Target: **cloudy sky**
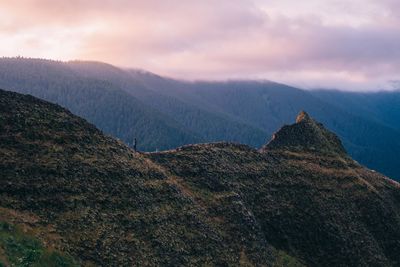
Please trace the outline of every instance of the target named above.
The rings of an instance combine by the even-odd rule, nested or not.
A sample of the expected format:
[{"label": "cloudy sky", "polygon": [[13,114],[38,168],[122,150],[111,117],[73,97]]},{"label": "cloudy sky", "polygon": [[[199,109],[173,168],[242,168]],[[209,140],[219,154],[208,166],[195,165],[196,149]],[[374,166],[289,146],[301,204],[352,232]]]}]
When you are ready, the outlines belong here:
[{"label": "cloudy sky", "polygon": [[0,0],[0,56],[20,56],[67,60],[78,59],[104,61],[118,66],[138,68],[177,78],[218,80],[223,79],[268,79],[308,88],[319,87],[359,90],[389,89],[398,86],[400,78],[400,0],[202,0]]}]

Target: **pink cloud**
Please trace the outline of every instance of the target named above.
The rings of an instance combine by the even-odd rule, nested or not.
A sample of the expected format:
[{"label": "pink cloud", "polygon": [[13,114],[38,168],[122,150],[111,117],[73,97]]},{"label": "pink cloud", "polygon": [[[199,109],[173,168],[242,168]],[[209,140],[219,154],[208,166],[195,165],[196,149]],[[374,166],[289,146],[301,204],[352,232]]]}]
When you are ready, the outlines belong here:
[{"label": "pink cloud", "polygon": [[253,78],[278,79],[282,82],[296,83],[315,86],[375,87],[389,80],[398,80],[398,70],[400,66],[400,35],[399,2],[395,0],[357,0],[351,5],[343,0],[316,1],[312,0],[301,2],[286,0],[278,1],[262,0],[218,0],[190,1],[168,0],[163,1],[93,0],[23,0],[19,1],[3,0],[0,12],[0,37],[6,41],[0,44],[0,54],[7,56],[23,55],[61,59],[87,59],[104,61],[127,67],[139,67],[163,74],[180,78],[200,79]]}]

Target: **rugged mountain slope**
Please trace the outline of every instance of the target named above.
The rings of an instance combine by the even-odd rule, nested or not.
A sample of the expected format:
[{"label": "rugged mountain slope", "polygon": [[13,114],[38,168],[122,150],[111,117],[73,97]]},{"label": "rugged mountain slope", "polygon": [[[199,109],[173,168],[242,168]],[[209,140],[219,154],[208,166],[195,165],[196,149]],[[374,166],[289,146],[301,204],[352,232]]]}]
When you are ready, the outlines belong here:
[{"label": "rugged mountain slope", "polygon": [[130,145],[136,137],[139,141],[139,149],[155,150],[161,148],[170,148],[189,143],[203,141],[196,134],[185,129],[174,119],[153,109],[132,95],[127,93],[111,82],[92,78],[87,75],[80,75],[69,67],[66,63],[42,60],[28,59],[0,59],[0,87],[22,93],[27,93],[54,103],[67,107],[74,113],[85,118],[107,133],[119,138]]},{"label": "rugged mountain slope", "polygon": [[139,139],[139,149],[149,151],[168,149],[185,144],[203,142],[228,141],[244,143],[258,148],[265,143],[265,137],[270,135],[283,124],[289,123],[299,110],[306,109],[314,117],[336,132],[343,141],[343,144],[351,156],[364,165],[397,179],[400,172],[397,156],[400,152],[400,133],[397,127],[390,127],[389,122],[398,125],[398,98],[376,97],[381,100],[377,105],[368,104],[372,100],[362,101],[370,112],[365,112],[361,109],[350,110],[345,106],[353,106],[358,100],[353,100],[351,105],[333,105],[336,100],[347,104],[339,98],[318,95],[303,90],[272,82],[237,81],[219,82],[184,82],[166,78],[143,71],[124,70],[104,63],[75,61],[67,63],[33,59],[6,59],[0,59],[0,86],[14,91],[26,93],[60,104],[75,113],[87,119],[105,132],[121,139],[130,145],[135,137]]},{"label": "rugged mountain slope", "polygon": [[32,236],[32,233],[29,233],[32,229],[28,227],[21,229],[10,224],[2,221],[6,215],[8,220],[9,218],[1,209],[0,216],[0,266],[4,267],[7,266],[32,266],[36,267],[45,266],[55,266],[74,267],[79,265],[71,258],[51,249],[45,248],[41,242]]},{"label": "rugged mountain slope", "polygon": [[[396,91],[390,92],[362,93],[322,90],[324,91],[310,91],[313,95],[335,107],[340,108],[352,116],[356,116],[363,119],[354,121],[353,129],[359,129],[359,133],[353,132],[353,139],[359,139],[351,144],[345,144],[347,149],[353,157],[365,165],[376,170],[380,171],[393,178],[399,180],[400,166],[397,155],[400,147],[400,92]],[[342,138],[348,133],[340,129],[340,123],[336,122],[336,127],[329,124],[334,130],[341,133]],[[360,121],[369,120],[371,124],[365,124]],[[344,115],[338,115],[339,118]]]},{"label": "rugged mountain slope", "polygon": [[104,266],[211,265],[234,265],[260,262],[273,266],[288,261],[296,263],[296,260],[270,246],[261,231],[252,224],[245,224],[247,211],[226,206],[234,220],[231,228],[221,227],[216,216],[206,209],[207,203],[198,203],[193,199],[191,191],[181,185],[181,181],[143,155],[134,152],[122,144],[104,135],[93,126],[60,107],[32,97],[0,90],[0,219],[4,222],[20,228],[28,229],[50,249],[56,249],[67,255],[71,255],[79,264]]},{"label": "rugged mountain slope", "polygon": [[371,168],[382,172],[393,178],[398,178],[400,170],[396,154],[400,153],[400,132],[391,127],[389,127],[377,120],[372,120],[357,113],[353,113],[319,99],[308,92],[287,86],[270,82],[236,82],[214,83],[199,82],[192,85],[189,90],[196,96],[201,99],[201,103],[207,102],[210,110],[217,112],[222,111],[240,120],[265,130],[269,136],[283,124],[289,123],[299,110],[306,109],[310,114],[333,130],[339,135],[351,156],[361,163]]},{"label": "rugged mountain slope", "polygon": [[266,152],[270,149],[284,149],[292,151],[298,151],[302,152],[307,151],[312,151],[332,153],[337,153],[338,155],[345,156],[346,152],[341,142],[337,136],[324,128],[323,125],[317,122],[309,116],[306,112],[302,111],[298,116],[294,125],[286,126],[282,127],[278,132],[274,134],[271,141],[261,149]]},{"label": "rugged mountain slope", "polygon": [[[400,262],[400,189],[397,183],[381,175],[361,167],[346,155],[337,138],[304,113],[296,123],[281,130],[291,135],[276,134],[277,138],[259,151],[244,145],[221,143],[188,146],[166,152],[145,154],[135,153],[121,143],[105,136],[93,126],[60,107],[31,97],[0,90],[0,221],[26,231],[44,245],[44,249],[58,251],[82,265],[117,266],[199,265],[230,266],[398,266]],[[6,263],[9,259],[0,241],[0,262]],[[308,134],[307,140],[317,140],[316,144],[304,143],[301,134]],[[284,136],[297,142],[275,142]]]},{"label": "rugged mountain slope", "polygon": [[135,137],[139,140],[139,149],[147,151],[174,148],[181,145],[203,141],[216,141],[220,140],[243,141],[255,146],[260,145],[265,135],[265,131],[249,125],[232,121],[224,117],[191,106],[176,99],[156,93],[145,86],[139,80],[135,79],[126,71],[104,63],[74,61],[69,63],[34,59],[14,59],[2,58],[0,62],[0,87],[22,93],[28,93],[41,98],[61,105],[68,108],[74,113],[85,118],[106,132],[130,144]]},{"label": "rugged mountain slope", "polygon": [[[244,145],[224,144],[210,144],[183,147],[177,150],[151,154],[152,159],[175,173],[196,195],[197,201],[213,203],[211,209],[217,211],[223,223],[230,220],[225,217],[224,203],[234,201],[248,210],[249,221],[255,222],[267,239],[275,248],[280,249],[301,260],[308,266],[399,266],[400,238],[400,189],[399,184],[381,175],[362,167],[348,157],[337,137],[302,113],[294,125],[284,127],[275,134],[275,138],[259,152]],[[312,145],[311,140],[317,142]]]},{"label": "rugged mountain slope", "polygon": [[[246,81],[211,82],[183,82],[165,78],[151,73],[138,71],[130,71],[133,77],[158,95],[164,95],[173,99],[178,99],[190,106],[205,110],[214,114],[220,114],[234,121],[247,124],[263,130],[266,134],[261,138],[257,135],[252,135],[252,143],[240,137],[239,142],[258,147],[265,143],[265,136],[269,136],[283,124],[289,123],[299,110],[306,109],[317,119],[325,124],[339,135],[351,156],[361,163],[373,169],[380,171],[393,178],[398,179],[400,171],[400,166],[396,156],[400,151],[398,111],[398,97],[394,93],[390,96],[384,93],[372,94],[354,94],[351,103],[340,98],[315,92],[309,92],[281,84],[266,81],[262,82]],[[151,101],[144,99],[146,103],[154,103],[154,107],[176,118],[186,126],[185,120],[194,126],[199,122],[206,122],[200,127],[207,129],[214,124],[207,120],[204,112],[194,113],[198,116],[191,117],[189,112],[184,112],[176,105],[167,101]],[[214,141],[211,137],[216,133],[212,131],[211,135],[206,135],[205,141]],[[359,102],[369,112],[359,109],[351,108],[360,106]],[[238,139],[227,138],[223,140],[236,140]],[[377,116],[370,116],[373,112]]]}]

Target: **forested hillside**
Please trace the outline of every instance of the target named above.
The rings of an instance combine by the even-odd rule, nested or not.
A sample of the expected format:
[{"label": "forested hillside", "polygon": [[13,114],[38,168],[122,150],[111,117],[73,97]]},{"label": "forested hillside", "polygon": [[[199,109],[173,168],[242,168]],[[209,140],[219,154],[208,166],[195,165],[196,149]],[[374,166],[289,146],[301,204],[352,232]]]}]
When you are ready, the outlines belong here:
[{"label": "forested hillside", "polygon": [[400,130],[400,90],[391,91],[373,92],[365,93],[347,92],[335,90],[314,90],[310,93],[331,104],[339,107],[347,111],[384,124],[389,127]]},{"label": "forested hillside", "polygon": [[103,134],[96,127],[61,107],[33,97],[0,90],[0,266],[255,266],[289,267],[320,266],[400,266],[400,187],[397,182],[361,166],[347,155],[338,137],[305,113],[300,113],[295,123],[283,127],[260,151],[243,144],[219,143],[189,145],[164,152],[142,153],[130,149],[121,142]]},{"label": "forested hillside", "polygon": [[373,99],[363,94],[343,95],[336,95],[306,91],[269,81],[185,82],[162,77],[145,71],[121,69],[105,63],[73,61],[68,63],[34,59],[2,58],[0,62],[0,86],[9,90],[30,94],[60,104],[93,123],[105,132],[119,138],[131,146],[135,137],[141,150],[149,151],[169,149],[186,144],[204,142],[227,141],[244,143],[258,148],[265,143],[265,137],[271,135],[283,124],[289,123],[299,110],[305,110],[339,135],[349,153],[359,162],[394,178],[399,178],[400,168],[397,157],[400,152],[400,131],[398,95],[380,95]]},{"label": "forested hillside", "polygon": [[0,66],[0,86],[14,91],[33,95],[69,108],[72,112],[85,118],[96,125],[105,132],[121,139],[131,145],[136,137],[139,141],[139,149],[155,150],[159,148],[173,147],[188,143],[199,142],[203,140],[182,127],[173,119],[153,109],[132,95],[127,93],[111,82],[103,80],[86,77],[77,73],[69,68],[65,63],[49,61],[33,60],[14,60],[2,59]]}]

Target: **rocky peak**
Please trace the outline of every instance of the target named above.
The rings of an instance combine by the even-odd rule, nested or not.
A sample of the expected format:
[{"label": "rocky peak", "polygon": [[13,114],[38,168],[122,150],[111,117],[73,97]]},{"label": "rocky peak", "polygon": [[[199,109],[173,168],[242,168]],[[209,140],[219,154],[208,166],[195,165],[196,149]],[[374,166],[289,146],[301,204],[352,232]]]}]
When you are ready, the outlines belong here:
[{"label": "rocky peak", "polygon": [[298,115],[296,119],[296,123],[307,122],[311,122],[315,121],[304,111],[301,111]]},{"label": "rocky peak", "polygon": [[328,130],[320,123],[316,121],[304,111],[301,111],[298,115],[294,124],[284,126],[277,132],[273,136],[270,142],[261,149],[264,150],[269,150],[278,149],[300,151],[312,151],[317,152],[343,155],[347,154],[339,138],[333,133]]}]

